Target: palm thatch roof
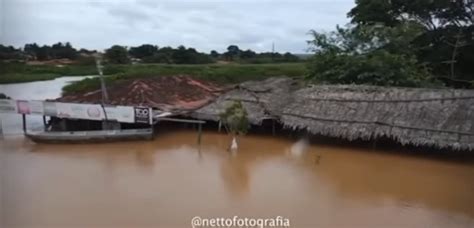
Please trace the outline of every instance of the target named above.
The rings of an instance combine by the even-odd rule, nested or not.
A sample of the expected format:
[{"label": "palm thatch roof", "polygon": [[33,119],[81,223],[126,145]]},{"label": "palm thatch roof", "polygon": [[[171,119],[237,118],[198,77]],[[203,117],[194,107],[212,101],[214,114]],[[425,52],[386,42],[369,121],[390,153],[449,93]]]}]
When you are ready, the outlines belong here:
[{"label": "palm thatch roof", "polygon": [[474,90],[403,88],[350,85],[323,85],[304,87],[296,81],[290,78],[280,77],[257,82],[247,82],[237,86],[209,104],[192,112],[190,116],[200,119],[218,121],[220,113],[224,111],[232,101],[241,101],[248,112],[249,121],[253,124],[258,125],[265,119],[277,119],[287,128],[297,130],[305,130],[313,134],[343,138],[349,140],[361,139],[366,140],[388,137],[402,144],[418,145],[467,150],[474,150]]},{"label": "palm thatch roof", "polygon": [[362,139],[366,140],[384,137],[392,138],[403,145],[407,144],[468,150],[474,150],[474,90],[434,89],[406,88],[392,88],[369,86],[342,85],[336,86],[323,86],[304,88],[293,93],[293,100],[284,107],[280,120],[285,126],[294,129],[304,129],[314,134],[343,138],[349,140]]},{"label": "palm thatch roof", "polygon": [[298,82],[292,79],[285,77],[276,77],[261,81],[256,81],[245,82],[236,86],[231,90],[218,97],[215,101],[205,106],[190,113],[191,117],[199,119],[217,121],[219,120],[219,115],[225,111],[234,101],[241,101],[247,112],[249,121],[249,122],[256,125],[261,124],[262,121],[266,119],[277,119],[284,105],[286,105],[289,99],[291,99],[291,92],[298,87]]}]

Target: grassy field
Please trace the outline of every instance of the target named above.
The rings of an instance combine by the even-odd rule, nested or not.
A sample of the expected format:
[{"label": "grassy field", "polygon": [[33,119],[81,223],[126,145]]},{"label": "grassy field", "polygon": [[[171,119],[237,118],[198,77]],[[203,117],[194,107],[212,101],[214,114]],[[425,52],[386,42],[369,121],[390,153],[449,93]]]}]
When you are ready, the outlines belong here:
[{"label": "grassy field", "polygon": [[[115,80],[118,79],[169,75],[184,74],[191,75],[200,78],[225,83],[235,83],[248,80],[256,80],[272,76],[279,76],[283,75],[290,76],[301,76],[305,74],[306,68],[304,63],[277,63],[273,64],[215,64],[193,65],[155,64],[121,65],[105,65],[104,72],[105,75],[112,75],[111,79]],[[96,67],[92,65],[87,66],[75,65],[71,65],[60,67],[45,65],[28,65],[17,63],[0,63],[0,84],[14,83],[44,80],[49,80],[63,76],[72,76],[97,75]]]},{"label": "grassy field", "polygon": [[[182,74],[194,76],[194,77],[223,84],[237,83],[250,80],[259,80],[274,76],[284,76],[297,77],[305,75],[306,71],[306,64],[300,63],[249,64],[214,64],[192,65],[156,64],[116,65],[105,65],[103,74],[107,75],[106,79],[110,84],[112,81],[136,78],[177,75]],[[60,67],[44,65],[28,65],[17,63],[0,63],[0,84],[27,82],[43,80],[49,80],[63,76],[74,76],[97,75],[96,67],[92,65],[87,66],[77,65],[71,65]],[[98,78],[92,78],[73,83],[67,86],[63,89],[65,93],[75,92],[99,88],[99,82]]]},{"label": "grassy field", "polygon": [[[163,65],[153,64],[131,65],[116,65],[106,66],[103,73],[110,76],[105,77],[109,83],[114,81],[135,78],[140,78],[162,76],[166,76],[182,74],[190,75],[200,79],[212,81],[217,83],[226,84],[237,83],[250,80],[260,80],[274,76],[285,76],[296,77],[303,76],[306,71],[306,66],[302,63],[284,63],[280,64],[238,64],[218,65],[214,64],[210,65]],[[99,78],[92,78],[73,83],[63,88],[64,93],[70,93],[94,89],[99,89]]]},{"label": "grassy field", "polygon": [[215,81],[220,81],[226,83],[231,83],[244,81],[250,79],[259,79],[259,77],[282,75],[293,76],[300,76],[304,74],[306,69],[304,63],[282,63],[278,64],[216,64],[194,65],[157,64],[124,65],[110,65],[105,67],[104,74],[109,75],[117,75],[125,77],[141,77],[184,74],[191,75]]},{"label": "grassy field", "polygon": [[28,65],[20,63],[0,63],[0,84],[27,82],[45,80],[51,80],[58,77],[65,76],[75,76],[92,75],[96,75],[97,71],[95,66],[69,65],[61,67],[52,66],[46,65]]}]

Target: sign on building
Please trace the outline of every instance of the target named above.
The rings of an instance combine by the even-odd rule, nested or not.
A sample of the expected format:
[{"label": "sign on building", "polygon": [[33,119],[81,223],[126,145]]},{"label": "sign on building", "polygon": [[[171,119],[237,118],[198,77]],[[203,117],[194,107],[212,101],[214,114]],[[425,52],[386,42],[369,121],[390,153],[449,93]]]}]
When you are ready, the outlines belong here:
[{"label": "sign on building", "polygon": [[152,123],[152,117],[151,108],[140,107],[136,107],[134,108],[135,118],[135,123]]},{"label": "sign on building", "polygon": [[0,99],[0,113],[13,113],[33,115],[37,115],[52,116],[61,118],[95,120],[113,120],[126,123],[144,123],[151,124],[153,120],[152,109],[144,107],[122,106],[104,106],[97,104],[90,104],[68,103],[59,102],[37,101],[16,100]]},{"label": "sign on building", "polygon": [[8,99],[0,99],[0,112],[3,113],[18,113],[17,108],[17,106],[16,101]]}]

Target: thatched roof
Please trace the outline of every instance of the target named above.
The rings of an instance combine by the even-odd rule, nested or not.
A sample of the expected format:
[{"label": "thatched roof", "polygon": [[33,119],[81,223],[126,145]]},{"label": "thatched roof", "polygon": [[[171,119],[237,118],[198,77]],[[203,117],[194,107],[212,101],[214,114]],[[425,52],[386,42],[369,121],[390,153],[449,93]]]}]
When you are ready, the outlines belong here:
[{"label": "thatched roof", "polygon": [[208,105],[196,110],[190,114],[190,116],[198,119],[218,121],[220,113],[223,113],[227,107],[235,101],[241,101],[248,113],[248,116],[250,123],[258,125],[265,119],[277,119],[283,106],[287,104],[287,102],[290,98],[291,92],[297,87],[297,83],[295,80],[285,77],[276,77],[261,81],[254,81],[242,83],[226,93],[222,95],[217,99]]},{"label": "thatched roof", "polygon": [[354,86],[315,86],[296,91],[293,95],[294,100],[286,105],[280,120],[285,126],[295,129],[304,129],[315,134],[344,138],[349,140],[362,139],[368,140],[383,137],[388,137],[403,144],[434,146],[438,148],[448,148],[474,150],[474,90],[434,89],[394,88],[367,86]]},{"label": "thatched roof", "polygon": [[[145,106],[155,108],[163,111],[180,112],[192,110],[199,108],[218,98],[216,97],[226,90],[213,83],[196,79],[185,75],[178,75],[176,76],[166,76],[126,80],[120,81],[107,86],[107,91],[109,99],[107,103],[113,105]],[[57,99],[57,101],[65,102],[84,103],[101,103],[102,99],[102,93],[100,89],[98,90],[82,92],[83,93],[68,94]]]},{"label": "thatched roof", "polygon": [[260,124],[263,119],[277,119],[287,128],[305,130],[313,134],[343,138],[349,140],[361,139],[366,140],[388,137],[402,144],[433,146],[439,148],[446,148],[474,150],[474,90],[433,89],[380,87],[372,86],[342,85],[327,85],[313,86],[301,88],[295,80],[284,78],[272,78],[258,82],[247,82],[242,84],[222,95],[212,103],[197,110],[190,115],[194,118],[217,121],[219,116],[232,101],[241,100],[249,115],[249,119],[252,124]]}]

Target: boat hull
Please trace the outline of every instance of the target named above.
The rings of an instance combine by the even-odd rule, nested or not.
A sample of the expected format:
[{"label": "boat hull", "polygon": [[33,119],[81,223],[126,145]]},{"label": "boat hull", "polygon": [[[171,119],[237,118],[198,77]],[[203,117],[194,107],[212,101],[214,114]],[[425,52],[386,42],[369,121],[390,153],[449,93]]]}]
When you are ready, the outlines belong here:
[{"label": "boat hull", "polygon": [[128,129],[126,130],[109,130],[87,131],[79,131],[57,132],[28,132],[25,134],[27,138],[37,143],[95,143],[115,141],[134,140],[149,140],[153,139],[153,129]]}]

